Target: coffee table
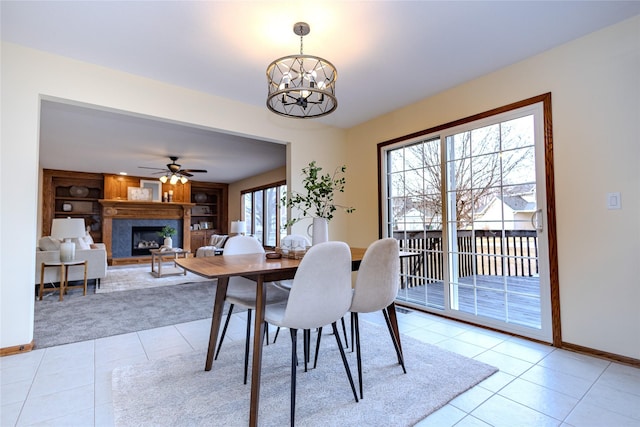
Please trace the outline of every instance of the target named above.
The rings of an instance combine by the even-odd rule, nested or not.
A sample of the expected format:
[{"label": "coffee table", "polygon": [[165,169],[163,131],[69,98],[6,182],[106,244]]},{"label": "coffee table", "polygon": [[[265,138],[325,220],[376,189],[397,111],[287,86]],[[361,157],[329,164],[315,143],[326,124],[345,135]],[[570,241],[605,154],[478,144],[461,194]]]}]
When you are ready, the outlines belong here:
[{"label": "coffee table", "polygon": [[[191,253],[190,251],[180,250],[170,250],[152,249],[150,252],[152,257],[151,262],[151,273],[157,278],[175,275],[186,275],[187,271],[176,264],[175,261],[179,258],[188,258]],[[173,263],[175,266],[168,271],[162,272],[162,265],[166,260],[168,257]],[[157,272],[156,269],[156,261],[157,263]]]}]

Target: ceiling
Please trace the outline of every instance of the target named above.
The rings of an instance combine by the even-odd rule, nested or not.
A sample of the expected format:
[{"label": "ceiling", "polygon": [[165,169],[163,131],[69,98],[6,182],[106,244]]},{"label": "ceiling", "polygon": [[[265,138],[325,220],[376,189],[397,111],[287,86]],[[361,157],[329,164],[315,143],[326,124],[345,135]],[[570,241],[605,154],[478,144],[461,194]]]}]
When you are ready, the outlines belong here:
[{"label": "ceiling", "polygon": [[[339,69],[336,90],[339,108],[329,116],[313,120],[336,127],[348,128],[628,18],[640,14],[640,1],[321,1],[81,1],[1,1],[1,40],[115,69],[264,108],[267,90],[265,68],[275,58],[299,52],[300,40],[292,31],[293,23],[303,20],[311,25],[311,33],[304,38],[304,52],[330,60]],[[43,102],[41,118],[41,165],[46,168],[77,170],[81,163],[86,171],[151,176],[137,166],[162,167],[175,154],[184,168],[210,170],[196,178],[203,181],[232,182],[285,165],[285,146],[271,142],[259,141],[182,124],[53,102]]]}]

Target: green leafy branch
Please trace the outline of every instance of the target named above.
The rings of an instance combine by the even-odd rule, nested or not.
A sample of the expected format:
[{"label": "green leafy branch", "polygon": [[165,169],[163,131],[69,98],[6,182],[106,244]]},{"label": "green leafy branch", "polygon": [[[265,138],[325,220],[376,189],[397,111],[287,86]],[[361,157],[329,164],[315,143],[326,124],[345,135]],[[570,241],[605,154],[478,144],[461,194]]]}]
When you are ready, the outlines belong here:
[{"label": "green leafy branch", "polygon": [[161,237],[163,237],[165,238],[173,236],[175,233],[176,235],[176,229],[168,225],[167,225],[157,234]]},{"label": "green leafy branch", "polygon": [[294,207],[301,211],[303,216],[299,218],[290,219],[283,227],[289,227],[305,217],[315,217],[324,218],[328,221],[333,218],[333,213],[339,208],[348,213],[355,211],[355,208],[338,205],[333,202],[336,192],[344,192],[346,180],[343,175],[346,170],[346,166],[337,167],[333,174],[321,174],[322,167],[317,166],[314,160],[308,166],[302,169],[302,172],[305,177],[302,182],[307,194],[292,191],[290,197],[284,196],[282,199],[283,204],[288,207]]}]

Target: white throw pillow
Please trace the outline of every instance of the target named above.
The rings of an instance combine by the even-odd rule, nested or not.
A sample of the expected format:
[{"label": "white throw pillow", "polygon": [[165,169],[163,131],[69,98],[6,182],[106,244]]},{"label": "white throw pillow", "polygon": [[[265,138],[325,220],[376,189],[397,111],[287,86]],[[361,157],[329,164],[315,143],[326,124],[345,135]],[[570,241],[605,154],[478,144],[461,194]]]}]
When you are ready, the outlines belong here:
[{"label": "white throw pillow", "polygon": [[208,245],[218,248],[222,248],[228,236],[226,235],[221,235],[213,234],[210,239],[210,244]]},{"label": "white throw pillow", "polygon": [[86,242],[85,238],[76,238],[72,240],[75,244],[76,246],[76,250],[85,250],[90,249],[90,244]]},{"label": "white throw pillow", "polygon": [[95,243],[90,233],[88,231],[87,233],[83,238],[85,242],[89,245],[90,245]]},{"label": "white throw pillow", "polygon": [[39,240],[38,247],[43,251],[58,251],[60,248],[60,241],[51,237],[52,236],[44,236]]}]

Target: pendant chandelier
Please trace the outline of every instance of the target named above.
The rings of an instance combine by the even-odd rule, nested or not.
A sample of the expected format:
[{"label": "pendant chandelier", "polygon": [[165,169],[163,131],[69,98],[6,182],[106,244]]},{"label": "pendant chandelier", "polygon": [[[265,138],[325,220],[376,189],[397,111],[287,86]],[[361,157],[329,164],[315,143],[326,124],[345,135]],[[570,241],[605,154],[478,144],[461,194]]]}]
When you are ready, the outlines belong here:
[{"label": "pendant chandelier", "polygon": [[337,77],[337,71],[334,65],[324,59],[315,56],[303,54],[303,37],[311,32],[308,24],[304,22],[299,22],[294,25],[293,32],[300,37],[300,54],[283,57],[272,62],[267,68],[268,90],[267,107],[276,114],[296,118],[314,118],[329,114],[337,108],[337,100],[335,96],[335,84]]}]

